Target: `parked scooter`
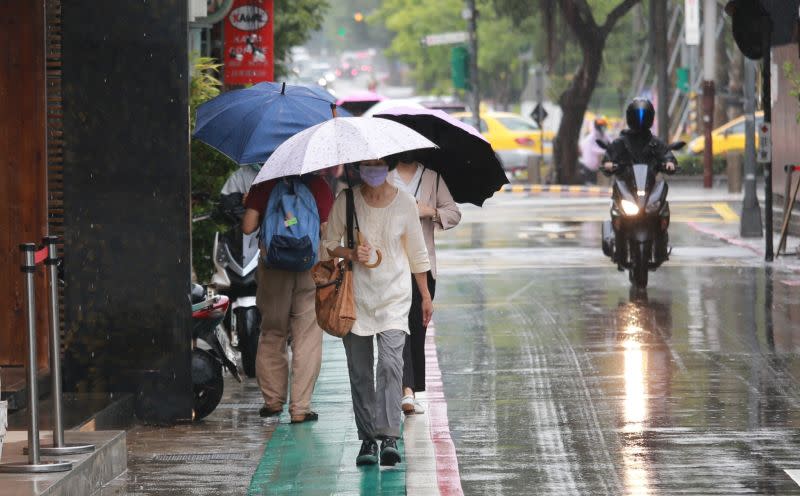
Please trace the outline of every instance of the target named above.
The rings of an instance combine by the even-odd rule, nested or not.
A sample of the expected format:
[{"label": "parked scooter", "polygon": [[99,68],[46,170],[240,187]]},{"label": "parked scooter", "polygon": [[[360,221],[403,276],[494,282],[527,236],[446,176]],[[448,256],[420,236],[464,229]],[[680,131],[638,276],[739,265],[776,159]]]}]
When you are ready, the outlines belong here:
[{"label": "parked scooter", "polygon": [[202,286],[193,284],[191,294],[193,329],[193,343],[191,365],[191,370],[193,389],[193,420],[199,420],[210,414],[218,405],[222,397],[224,386],[222,371],[223,366],[240,382],[242,381],[226,334],[220,325],[228,311],[229,299],[223,295],[207,296],[206,291]]},{"label": "parked scooter", "polygon": [[237,348],[241,351],[242,366],[245,374],[249,377],[255,377],[255,361],[260,331],[261,316],[256,306],[256,283],[255,276],[259,259],[258,231],[248,235],[242,232],[240,223],[244,210],[242,206],[243,193],[233,193],[222,196],[219,211],[224,221],[232,225],[228,231],[216,234],[213,249],[213,261],[215,269],[211,282],[218,293],[228,296],[232,302],[230,313],[223,323]]},{"label": "parked scooter", "polygon": [[[670,252],[668,230],[670,219],[669,205],[667,201],[668,185],[663,179],[658,179],[657,174],[662,171],[664,159],[659,163],[643,164],[620,164],[614,157],[609,157],[614,164],[614,175],[611,214],[611,220],[603,223],[602,234],[602,245],[604,254],[610,257],[617,264],[620,271],[628,269],[630,281],[635,288],[643,289],[647,288],[649,271],[654,271],[669,259]],[[673,152],[686,146],[684,142],[677,142],[666,147]],[[603,149],[610,150],[605,142],[598,140],[597,144]],[[621,165],[625,165],[622,171],[616,174]]]}]

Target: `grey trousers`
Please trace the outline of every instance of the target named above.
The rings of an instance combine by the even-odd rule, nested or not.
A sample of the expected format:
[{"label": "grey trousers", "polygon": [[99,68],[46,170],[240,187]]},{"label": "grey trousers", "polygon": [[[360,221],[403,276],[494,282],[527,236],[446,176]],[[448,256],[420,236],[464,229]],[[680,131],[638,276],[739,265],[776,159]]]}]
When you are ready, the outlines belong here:
[{"label": "grey trousers", "polygon": [[402,419],[401,401],[402,395],[403,355],[406,333],[401,330],[389,330],[377,334],[378,351],[377,370],[377,388],[375,382],[375,375],[373,367],[373,356],[374,338],[361,336],[350,333],[343,338],[347,359],[353,406],[359,440],[374,440],[388,437],[399,438]]}]

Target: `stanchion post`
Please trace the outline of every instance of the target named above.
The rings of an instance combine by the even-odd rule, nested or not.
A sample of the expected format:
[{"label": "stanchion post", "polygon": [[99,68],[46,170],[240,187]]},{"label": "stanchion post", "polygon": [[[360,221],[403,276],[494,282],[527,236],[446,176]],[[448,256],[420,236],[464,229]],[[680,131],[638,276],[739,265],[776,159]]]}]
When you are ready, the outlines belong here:
[{"label": "stanchion post", "polygon": [[49,279],[50,327],[50,364],[52,384],[51,388],[53,401],[53,446],[40,447],[41,454],[47,456],[68,455],[92,452],[96,446],[89,444],[66,444],[64,438],[62,382],[60,359],[60,325],[58,295],[58,277],[57,273],[58,255],[58,238],[54,236],[43,237],[43,243],[48,251],[48,256],[44,262],[47,267]]},{"label": "stanchion post", "polygon": [[25,274],[26,286],[27,344],[28,353],[26,367],[27,389],[27,408],[29,413],[27,463],[14,463],[0,464],[0,473],[27,473],[68,471],[72,469],[72,462],[51,461],[41,462],[40,457],[38,413],[38,399],[36,334],[35,285],[34,277],[36,269],[35,255],[36,247],[33,243],[20,244],[20,249],[23,253],[23,263],[20,270]]}]

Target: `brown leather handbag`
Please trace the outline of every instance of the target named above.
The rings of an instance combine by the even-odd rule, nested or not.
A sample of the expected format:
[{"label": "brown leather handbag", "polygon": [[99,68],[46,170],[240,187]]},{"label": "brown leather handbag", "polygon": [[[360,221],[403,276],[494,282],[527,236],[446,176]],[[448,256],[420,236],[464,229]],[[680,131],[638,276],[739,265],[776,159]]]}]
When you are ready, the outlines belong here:
[{"label": "brown leather handbag", "polygon": [[[355,301],[353,281],[352,262],[343,259],[338,261],[332,260],[317,263],[310,271],[316,285],[315,306],[318,325],[327,333],[341,338],[349,333],[356,319]],[[347,244],[351,250],[355,245],[353,226],[355,214],[353,191],[349,188],[345,190],[346,196],[346,210]]]}]

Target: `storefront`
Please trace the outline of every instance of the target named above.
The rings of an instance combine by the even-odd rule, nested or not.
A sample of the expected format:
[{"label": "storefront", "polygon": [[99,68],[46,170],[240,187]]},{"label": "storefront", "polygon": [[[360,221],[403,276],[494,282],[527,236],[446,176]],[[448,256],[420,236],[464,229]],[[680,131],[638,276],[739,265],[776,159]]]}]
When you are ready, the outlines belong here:
[{"label": "storefront", "polygon": [[[139,415],[150,422],[170,423],[191,418],[190,344],[191,324],[187,295],[190,277],[190,222],[188,98],[189,93],[187,0],[150,0],[143,2],[99,2],[93,0],[0,1],[3,7],[0,36],[7,55],[0,60],[0,188],[0,273],[4,282],[0,290],[0,373],[5,380],[21,369],[25,354],[25,304],[18,243],[40,240],[47,232],[64,237],[64,282],[62,297],[65,390],[86,393],[130,392],[136,395]],[[37,311],[39,342],[38,366],[42,373],[47,369],[47,314],[42,304]],[[38,300],[45,303],[45,277],[38,275]]]}]

